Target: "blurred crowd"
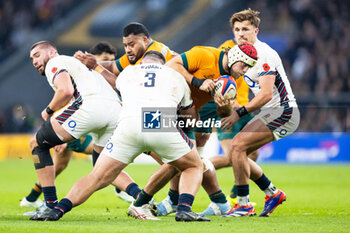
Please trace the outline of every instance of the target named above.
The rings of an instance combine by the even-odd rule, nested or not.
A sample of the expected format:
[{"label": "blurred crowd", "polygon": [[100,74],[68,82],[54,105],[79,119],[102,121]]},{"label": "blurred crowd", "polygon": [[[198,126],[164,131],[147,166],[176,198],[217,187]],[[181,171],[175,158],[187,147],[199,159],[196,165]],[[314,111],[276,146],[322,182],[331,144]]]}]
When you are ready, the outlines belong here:
[{"label": "blurred crowd", "polygon": [[71,5],[75,6],[83,1],[80,0],[62,0],[58,1],[52,0],[1,0],[0,3],[0,63],[10,54],[16,51],[19,47],[25,43],[30,34],[38,30],[46,30],[55,20],[63,17],[72,9]]},{"label": "blurred crowd", "polygon": [[[350,96],[350,80],[349,76],[350,66],[350,5],[348,1],[338,0],[329,1],[325,0],[268,0],[264,1],[254,0],[247,0],[246,5],[261,12],[261,32],[267,34],[281,35],[286,38],[287,44],[280,55],[295,94],[301,108],[301,120],[299,131],[324,132],[350,132],[350,99],[344,101],[344,96]],[[76,0],[63,0],[59,1],[49,0],[1,0],[0,5],[0,61],[12,51],[19,47],[24,41],[28,33],[39,28],[44,29],[48,27],[57,19],[65,15],[70,6],[82,1]],[[16,115],[13,106],[12,111],[0,111],[0,132],[12,132],[16,129],[26,131],[28,127],[35,128],[35,123],[28,120],[20,126],[16,122],[20,117],[15,118],[12,122],[15,126],[4,127],[4,121],[7,125],[11,119],[3,116],[10,114]]]},{"label": "blurred crowd", "polygon": [[350,100],[344,102],[344,94],[350,96],[350,80],[349,76],[350,66],[350,5],[348,1],[336,0],[331,1],[323,0],[270,0],[265,1],[253,0],[247,2],[252,9],[257,9],[261,12],[262,20],[261,31],[283,35],[287,37],[287,48],[280,54],[289,79],[292,85],[293,91],[298,100],[307,99],[304,103],[299,105],[302,109],[302,120],[298,130],[304,131],[321,132],[325,131],[330,132],[350,131]]},{"label": "blurred crowd", "polygon": [[26,106],[22,106],[21,104],[13,104],[6,109],[2,111],[0,111],[0,133],[33,133],[37,131],[42,122],[42,120],[34,116],[34,115],[31,110],[31,109]]}]

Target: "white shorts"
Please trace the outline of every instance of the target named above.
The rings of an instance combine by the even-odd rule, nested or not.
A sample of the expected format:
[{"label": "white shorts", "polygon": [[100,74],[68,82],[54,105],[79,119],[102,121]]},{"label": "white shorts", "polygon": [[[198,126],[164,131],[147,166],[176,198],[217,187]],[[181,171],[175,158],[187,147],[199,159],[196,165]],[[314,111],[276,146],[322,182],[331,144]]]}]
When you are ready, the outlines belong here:
[{"label": "white shorts", "polygon": [[120,121],[112,137],[105,147],[102,153],[126,164],[131,163],[140,153],[147,151],[152,151],[161,157],[163,162],[168,163],[178,159],[191,151],[193,145],[189,138],[182,131],[174,132],[141,132],[142,123],[140,118],[128,118]]},{"label": "white shorts", "polygon": [[79,139],[80,137],[89,133],[93,138],[95,145],[103,147],[105,146],[112,135],[117,125],[118,120],[121,107],[120,103],[116,100],[109,100],[103,99],[92,98],[84,100],[80,106],[73,104],[65,107],[55,118],[69,134],[73,136],[74,138]]},{"label": "white shorts", "polygon": [[264,109],[252,119],[248,124],[253,122],[258,119],[262,120],[270,130],[271,130],[276,141],[284,137],[289,135],[295,131],[299,125],[300,117],[299,109],[296,107],[279,107],[275,108],[270,108]]}]

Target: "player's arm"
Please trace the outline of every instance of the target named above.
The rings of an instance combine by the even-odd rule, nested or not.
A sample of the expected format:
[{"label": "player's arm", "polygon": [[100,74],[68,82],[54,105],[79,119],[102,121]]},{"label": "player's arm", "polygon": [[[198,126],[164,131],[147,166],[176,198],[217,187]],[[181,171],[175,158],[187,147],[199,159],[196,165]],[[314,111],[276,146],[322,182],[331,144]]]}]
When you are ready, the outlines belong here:
[{"label": "player's arm", "polygon": [[65,71],[61,71],[55,76],[54,81],[54,85],[56,89],[56,91],[51,101],[46,109],[42,111],[42,117],[45,121],[46,120],[50,118],[54,112],[60,109],[69,103],[70,99],[72,98],[74,93],[74,89],[70,75]]},{"label": "player's arm", "polygon": [[259,109],[267,103],[272,99],[274,83],[275,83],[275,75],[266,75],[259,77],[259,85],[261,89],[259,93],[249,102],[244,106],[246,109],[248,113],[253,112]]},{"label": "player's arm", "polygon": [[259,109],[267,103],[272,99],[273,90],[275,79],[275,75],[265,75],[260,77],[259,78],[259,85],[261,89],[259,93],[249,102],[235,111],[229,116],[222,119],[221,124],[222,122],[222,127],[220,128],[226,129],[232,127],[232,125],[236,123],[239,119],[247,114]]},{"label": "player's arm", "polygon": [[115,61],[103,61],[99,63],[101,65],[106,69],[112,73],[116,76],[118,76],[120,73],[120,71],[117,66]]},{"label": "player's arm", "polygon": [[185,79],[188,84],[196,87],[203,91],[210,92],[214,91],[215,86],[215,82],[214,84],[213,80],[207,79],[199,79],[192,75],[184,66],[183,61],[181,56],[176,56],[166,63],[166,65],[170,67],[180,73]]},{"label": "player's arm", "polygon": [[[92,69],[101,74],[112,87],[114,90],[115,88],[115,81],[117,77],[117,75],[114,75],[114,72],[111,73],[110,70],[105,68],[105,66],[98,64],[96,59],[94,55],[91,54],[86,52],[84,53],[81,51],[77,51],[74,55],[74,57],[80,61],[90,69]],[[118,70],[117,74],[119,75],[120,72],[119,71],[116,65],[115,64],[115,69]],[[106,63],[106,66],[113,66],[108,64],[110,63]],[[116,62],[112,61],[110,62],[116,64],[114,63]]]},{"label": "player's arm", "polygon": [[94,70],[102,75],[105,79],[112,87],[114,89],[115,89],[117,76],[116,75],[112,73],[101,65],[99,64],[97,64],[94,68]]},{"label": "player's arm", "polygon": [[166,66],[168,66],[180,73],[185,79],[188,84],[192,84],[191,83],[193,76],[193,75],[186,70],[183,64],[183,62],[181,56],[176,56],[170,60],[166,63]]}]

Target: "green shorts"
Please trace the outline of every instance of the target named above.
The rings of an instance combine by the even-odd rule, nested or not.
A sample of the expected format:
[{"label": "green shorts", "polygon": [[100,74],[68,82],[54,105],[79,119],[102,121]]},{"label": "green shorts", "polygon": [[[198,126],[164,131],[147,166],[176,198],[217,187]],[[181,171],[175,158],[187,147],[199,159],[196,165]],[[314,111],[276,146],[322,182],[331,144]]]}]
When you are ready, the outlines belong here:
[{"label": "green shorts", "polygon": [[[233,125],[231,129],[223,130],[219,128],[216,128],[217,133],[219,141],[226,139],[232,139],[235,135],[239,133],[242,128],[252,119],[254,115],[251,113],[241,118],[238,122]],[[211,101],[207,103],[207,104],[203,106],[199,112],[200,120],[203,121],[212,118],[216,120],[221,120],[221,119],[217,114],[217,104],[213,101]],[[212,133],[212,128],[210,127],[207,128],[204,127],[200,128],[195,128],[195,132],[206,133]]]},{"label": "green shorts", "polygon": [[80,138],[73,141],[67,144],[67,149],[69,149],[76,152],[84,152],[85,150],[91,142],[92,140],[92,136],[87,134],[87,135],[80,137]]}]

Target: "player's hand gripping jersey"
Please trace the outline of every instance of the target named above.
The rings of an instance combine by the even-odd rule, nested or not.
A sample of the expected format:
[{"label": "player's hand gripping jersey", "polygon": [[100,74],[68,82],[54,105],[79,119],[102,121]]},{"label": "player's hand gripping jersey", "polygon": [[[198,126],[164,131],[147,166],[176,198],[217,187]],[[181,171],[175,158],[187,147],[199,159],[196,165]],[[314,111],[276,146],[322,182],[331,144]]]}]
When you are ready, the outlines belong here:
[{"label": "player's hand gripping jersey", "polygon": [[[152,41],[152,42],[148,47],[144,54],[148,51],[152,50],[157,51],[162,53],[166,60],[167,61],[168,61],[175,55],[177,55],[174,51],[170,50],[167,46],[161,43],[156,41]],[[125,53],[123,56],[116,60],[116,64],[120,72],[122,72],[127,66],[131,64],[128,59],[127,55]],[[143,57],[143,56],[134,64],[139,64]]]}]

